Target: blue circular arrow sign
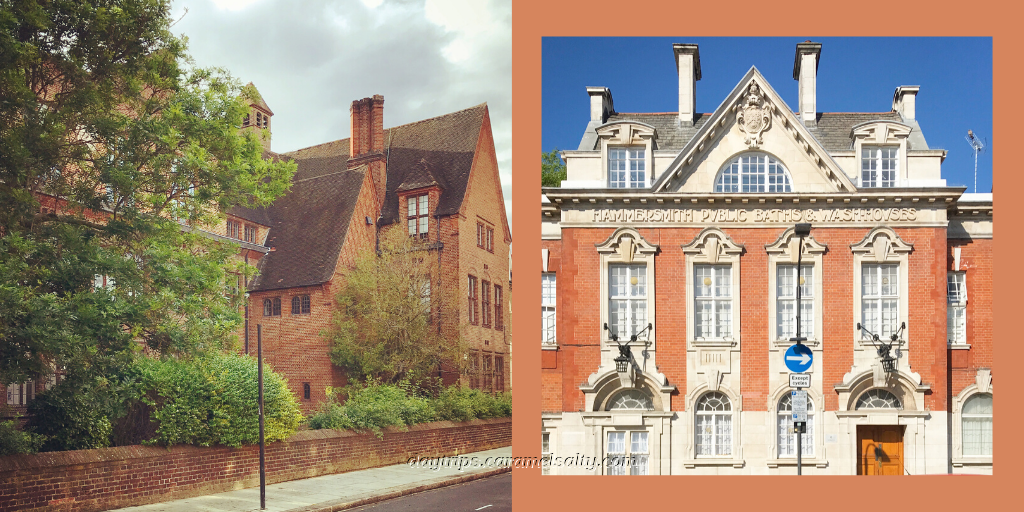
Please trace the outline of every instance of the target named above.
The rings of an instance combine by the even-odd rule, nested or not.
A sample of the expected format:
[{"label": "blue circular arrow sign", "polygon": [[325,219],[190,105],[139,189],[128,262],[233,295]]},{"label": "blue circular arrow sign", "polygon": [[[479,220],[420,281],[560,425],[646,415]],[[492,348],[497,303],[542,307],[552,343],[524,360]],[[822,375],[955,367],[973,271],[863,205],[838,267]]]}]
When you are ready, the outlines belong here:
[{"label": "blue circular arrow sign", "polygon": [[811,367],[813,359],[812,351],[804,345],[794,344],[785,352],[784,361],[788,369],[792,372],[802,373],[806,371]]}]

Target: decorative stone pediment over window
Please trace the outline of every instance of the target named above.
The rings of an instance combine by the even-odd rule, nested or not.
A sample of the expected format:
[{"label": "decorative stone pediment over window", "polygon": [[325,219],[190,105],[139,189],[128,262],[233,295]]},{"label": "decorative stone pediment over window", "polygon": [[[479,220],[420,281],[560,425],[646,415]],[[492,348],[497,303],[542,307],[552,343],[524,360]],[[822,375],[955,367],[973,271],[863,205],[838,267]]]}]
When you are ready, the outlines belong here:
[{"label": "decorative stone pediment over window", "polygon": [[[684,255],[687,272],[686,286],[687,302],[687,336],[689,347],[727,347],[733,349],[739,349],[741,319],[740,274],[740,257],[744,250],[744,246],[736,243],[719,228],[710,227],[704,229],[688,244],[681,246]],[[714,311],[715,318],[708,319],[706,314],[700,319],[696,310],[699,305]],[[696,327],[697,323],[711,328],[702,332]],[[703,282],[696,282],[699,272],[703,277]],[[720,313],[729,316],[722,322]],[[725,285],[725,278],[730,282]],[[701,292],[698,298],[698,288]]]},{"label": "decorative stone pediment over window", "polygon": [[624,263],[642,262],[653,258],[659,247],[650,243],[642,237],[636,229],[630,228],[619,228],[604,242],[597,245],[597,251],[606,257],[609,262]]},{"label": "decorative stone pediment over window", "polygon": [[866,146],[898,148],[898,175],[896,179],[896,186],[905,186],[908,182],[908,167],[907,162],[908,138],[911,132],[911,127],[902,123],[891,121],[871,121],[852,127],[851,136],[854,142],[854,153],[859,167],[863,148]]},{"label": "decorative stone pediment over window", "polygon": [[913,250],[913,245],[905,242],[889,227],[878,227],[869,232],[860,243],[851,245],[851,249],[854,254],[860,257],[863,262],[887,263],[886,262],[898,263]]},{"label": "decorative stone pediment over window", "polygon": [[609,147],[630,147],[637,148],[642,147],[644,152],[644,165],[646,186],[650,184],[654,175],[653,162],[653,143],[657,136],[655,127],[635,121],[617,121],[600,126],[596,130],[599,141],[599,145],[601,156],[601,165],[604,181],[608,182],[608,174],[609,160],[608,151]]},{"label": "decorative stone pediment over window", "polygon": [[791,345],[790,336],[796,333],[789,333],[784,325],[780,329],[780,302],[791,301],[796,297],[785,297],[781,301],[777,293],[779,280],[780,266],[791,267],[797,265],[799,256],[802,266],[802,272],[810,272],[812,293],[805,293],[802,298],[813,302],[813,318],[805,318],[801,335],[807,338],[805,344],[812,347],[819,347],[822,338],[823,326],[822,317],[824,293],[822,274],[822,258],[828,247],[817,241],[812,235],[803,238],[802,254],[800,246],[800,237],[795,235],[795,228],[785,229],[775,242],[765,245],[769,261],[769,273],[768,277],[770,309],[774,313],[769,315],[769,336],[774,347],[781,350]]},{"label": "decorative stone pediment over window", "polygon": [[[779,262],[793,263],[797,263],[800,252],[800,238],[794,234],[795,228],[789,228],[781,234],[777,240],[773,243],[765,246],[766,252],[771,255],[778,257]],[[818,242],[812,235],[803,238],[803,254],[805,259],[809,256],[821,255],[826,251],[827,246]]]}]

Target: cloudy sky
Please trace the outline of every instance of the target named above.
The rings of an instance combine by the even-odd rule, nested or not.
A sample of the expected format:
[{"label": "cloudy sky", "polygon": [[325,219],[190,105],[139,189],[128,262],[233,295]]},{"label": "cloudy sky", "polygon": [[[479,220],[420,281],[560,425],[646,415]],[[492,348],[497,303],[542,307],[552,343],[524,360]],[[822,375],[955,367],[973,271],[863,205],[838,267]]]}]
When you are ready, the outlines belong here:
[{"label": "cloudy sky", "polygon": [[511,1],[500,0],[172,0],[172,18],[181,18],[171,31],[188,37],[190,52],[199,66],[222,66],[243,83],[253,82],[274,113],[272,150],[285,152],[350,136],[349,109],[351,101],[381,93],[385,98],[385,128],[488,103],[507,214],[511,211]]}]

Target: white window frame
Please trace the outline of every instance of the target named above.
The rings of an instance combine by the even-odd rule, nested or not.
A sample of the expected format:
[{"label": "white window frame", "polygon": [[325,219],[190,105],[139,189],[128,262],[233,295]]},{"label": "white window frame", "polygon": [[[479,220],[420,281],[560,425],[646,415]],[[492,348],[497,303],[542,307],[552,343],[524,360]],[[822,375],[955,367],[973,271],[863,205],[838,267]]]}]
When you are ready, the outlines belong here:
[{"label": "white window frame", "polygon": [[7,386],[7,405],[15,405],[17,406],[26,405],[35,398],[35,380],[28,380],[20,383],[12,383]]},{"label": "white window frame", "polygon": [[[757,152],[738,155],[721,167],[714,181],[714,192],[719,193],[785,193],[792,192],[793,181],[786,167],[773,156],[766,153]],[[735,183],[724,183],[727,177],[735,176]],[[755,183],[744,183],[747,181],[755,181]]]},{"label": "white window frame", "polygon": [[947,339],[950,347],[965,347],[969,346],[967,338],[967,305],[968,299],[966,283],[966,271],[948,271],[947,276]]},{"label": "white window frame", "polygon": [[[792,432],[794,424],[792,409],[792,396],[791,392],[782,395],[776,402],[776,444],[778,458],[796,458],[796,434]],[[808,393],[806,432],[801,434],[802,456],[809,458],[815,457],[814,401]],[[790,400],[788,409],[783,409],[783,401]],[[783,453],[783,445],[792,448]]]},{"label": "white window frame", "polygon": [[[914,245],[905,242],[890,228],[882,226],[872,229],[860,242],[851,246],[853,254],[853,311],[856,322],[863,323],[862,298],[863,269],[866,264],[898,264],[897,315],[896,325],[889,327],[894,329],[906,320],[906,315],[909,310],[909,277],[906,272],[909,267],[909,255]],[[851,335],[855,341],[855,350],[865,352],[868,359],[875,360],[875,347],[870,339],[853,325]],[[909,331],[904,331],[903,361],[909,361],[909,352],[911,345]]]},{"label": "white window frame", "polygon": [[[987,414],[977,414],[965,412],[966,406],[973,400],[977,400],[987,395],[991,401],[992,397],[991,393],[975,393],[964,400],[961,410],[960,416],[961,430],[961,441],[964,457],[992,457],[992,423],[993,415],[991,412]],[[988,453],[974,453],[967,453],[968,442],[964,438],[967,432],[966,421],[973,419],[988,420],[987,432],[988,442]]]},{"label": "white window frame", "polygon": [[[716,228],[704,228],[691,243],[681,246],[686,258],[687,277],[686,282],[687,310],[686,335],[690,347],[740,347],[740,331],[742,307],[740,289],[740,255],[744,249],[742,245],[735,244],[725,233]],[[731,331],[724,336],[718,336],[710,338],[697,338],[696,323],[696,270],[699,265],[728,265],[731,273]]]},{"label": "white window frame", "polygon": [[863,177],[864,148],[895,148],[897,152],[896,163],[896,174],[894,187],[906,186],[909,181],[907,170],[907,161],[908,139],[911,130],[910,126],[899,122],[889,121],[869,121],[852,127],[852,134],[854,141],[854,153],[857,164],[857,174],[856,183],[858,187],[868,188]]},{"label": "white window frame", "polygon": [[[789,228],[783,232],[775,242],[765,246],[769,259],[770,310],[774,313],[769,317],[769,336],[773,340],[771,344],[775,349],[788,348],[792,343],[788,337],[779,337],[778,273],[780,266],[796,266],[798,256],[801,250],[799,246],[800,238],[794,234],[794,228]],[[823,329],[823,303],[824,299],[823,272],[823,255],[828,247],[815,240],[813,234],[804,238],[801,260],[802,271],[807,272],[806,268],[812,268],[813,275],[812,288],[813,294],[811,322],[812,328],[808,329],[802,324],[801,335],[808,339],[803,343],[812,347],[820,347]],[[806,296],[801,299],[807,300]]]},{"label": "white window frame", "polygon": [[542,345],[557,345],[557,275],[553,272],[542,273]]},{"label": "white window frame", "polygon": [[[858,285],[860,289],[861,299],[861,309],[860,322],[864,328],[861,335],[861,339],[866,341],[871,339],[871,333],[878,335],[881,339],[886,340],[899,329],[901,320],[900,297],[901,286],[906,279],[902,274],[899,263],[863,263],[861,270],[861,281]],[[877,317],[868,318],[867,314],[870,309],[877,311]],[[891,283],[893,279],[897,280],[895,286]]]},{"label": "white window frame", "polygon": [[[824,401],[824,397],[819,391],[819,384],[812,384],[811,388],[805,388],[809,405],[813,403],[814,411],[808,410],[808,430],[802,441],[804,451],[802,455],[802,463],[807,467],[814,466],[818,468],[824,468],[828,466],[828,461],[825,457],[823,426],[819,423],[815,429],[810,423],[813,416],[819,416],[818,422],[825,421],[817,414]],[[786,395],[790,395],[794,389],[788,386],[788,382],[784,382],[767,398],[766,405],[767,410],[776,412],[768,416],[767,428],[773,435],[768,438],[768,452],[767,467],[772,468],[777,468],[781,466],[795,466],[797,462],[795,455],[781,454],[780,436],[779,427],[781,413],[778,409]]]},{"label": "white window frame", "polygon": [[[617,335],[619,340],[625,340],[644,329],[650,318],[647,312],[647,307],[649,303],[648,285],[646,263],[613,263],[608,265],[608,290],[607,303],[609,332]],[[619,306],[624,306],[625,314],[621,317],[615,313],[621,310]],[[616,290],[624,291],[625,293],[616,294]],[[614,285],[621,280],[622,286]],[[620,322],[616,322],[616,318],[620,318]]]},{"label": "white window frame", "polygon": [[[733,330],[732,322],[736,297],[732,293],[732,266],[728,264],[721,265],[694,264],[693,286],[694,294],[693,298],[694,308],[694,337],[708,340],[726,340],[731,339]],[[728,311],[728,318],[723,318],[725,314],[719,314]],[[699,321],[706,316],[707,322]],[[706,315],[701,313],[707,311]]]},{"label": "white window frame", "polygon": [[635,121],[616,121],[597,127],[596,131],[599,141],[598,147],[601,159],[601,176],[606,187],[612,188],[612,180],[609,172],[610,166],[610,159],[609,150],[614,149],[634,148],[643,150],[644,174],[643,183],[635,187],[629,187],[629,175],[625,176],[627,188],[647,188],[655,179],[653,164],[653,140],[655,136],[655,130],[653,126]]},{"label": "white window frame", "polygon": [[[865,145],[860,148],[859,158],[860,164],[859,183],[862,188],[893,188],[900,185],[901,166],[900,153],[900,146],[882,145]],[[866,173],[874,172],[874,179],[868,179]],[[886,179],[882,172],[891,172],[890,178]],[[870,164],[873,168],[869,169],[865,168]],[[890,169],[884,169],[887,165]]]},{"label": "white window frame", "polygon": [[992,455],[964,455],[963,434],[963,408],[969,399],[980,394],[987,394],[994,396],[990,369],[982,368],[977,371],[974,383],[966,387],[959,393],[953,396],[952,405],[953,420],[952,425],[952,462],[953,468],[961,468],[965,466],[991,466],[993,461]]},{"label": "white window frame", "polygon": [[551,432],[542,432],[541,461],[542,475],[549,475],[553,459],[553,451],[551,450],[552,440]]},{"label": "white window frame", "polygon": [[[736,416],[732,398],[721,390],[702,393],[697,399],[694,406],[694,423],[693,452],[696,458],[733,458],[736,450]],[[709,411],[701,410],[704,400],[711,395],[717,395],[724,398],[728,407],[728,411]],[[706,432],[700,433],[702,418],[710,418],[711,424],[710,443],[706,445],[703,442]],[[729,438],[728,442],[723,444],[720,438],[721,434],[719,430],[720,422],[728,419]],[[700,453],[702,446],[710,446],[712,453]],[[723,445],[729,453],[723,453]]]},{"label": "white window frame", "polygon": [[[608,146],[607,151],[607,167],[606,171],[609,188],[647,188],[646,154],[646,148],[642,146]],[[617,167],[620,162],[623,169],[612,169],[613,165]],[[621,173],[621,180],[619,175],[614,173]]]},{"label": "white window frame", "polygon": [[[616,430],[605,430],[604,446],[607,464],[605,468],[605,475],[650,475],[650,471],[652,455],[652,434],[645,430]],[[622,436],[622,451],[612,451],[612,438]],[[627,473],[621,462],[617,464],[615,459],[629,461],[629,472]],[[643,445],[638,444],[638,440],[643,440]]]},{"label": "white window frame", "polygon": [[[618,344],[610,339],[610,331],[603,330],[603,325],[610,322],[610,286],[611,266],[619,264],[634,265],[645,265],[646,287],[645,293],[647,321],[652,322],[656,318],[655,301],[656,294],[655,281],[655,255],[659,246],[651,244],[640,235],[638,231],[632,228],[618,228],[607,240],[596,247],[601,259],[601,317],[597,335],[604,341],[605,352],[611,353],[609,349]],[[652,351],[656,349],[656,325],[648,333],[647,340],[652,343],[648,349]],[[631,333],[618,333],[620,341]]]}]

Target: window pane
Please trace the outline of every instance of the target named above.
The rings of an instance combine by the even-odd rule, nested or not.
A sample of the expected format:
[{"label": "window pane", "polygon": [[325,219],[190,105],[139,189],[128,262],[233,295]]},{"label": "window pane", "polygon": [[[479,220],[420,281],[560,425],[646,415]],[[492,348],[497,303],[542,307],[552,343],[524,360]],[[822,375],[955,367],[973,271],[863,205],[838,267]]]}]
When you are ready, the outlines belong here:
[{"label": "window pane", "polygon": [[715,313],[717,317],[717,337],[722,338],[731,336],[731,301],[716,301],[716,308]]},{"label": "window pane", "polygon": [[966,456],[988,456],[992,455],[992,418],[963,418],[963,454]]},{"label": "window pane", "polygon": [[428,217],[419,217],[419,233],[422,235],[428,233]]},{"label": "window pane", "polygon": [[608,432],[608,453],[611,454],[625,453],[625,432]]},{"label": "window pane", "polygon": [[424,195],[419,197],[418,204],[418,214],[422,216],[428,214],[428,195]]},{"label": "window pane", "polygon": [[975,395],[968,399],[963,408],[963,414],[985,414],[989,415],[993,414],[992,394],[978,394],[980,395]]}]

